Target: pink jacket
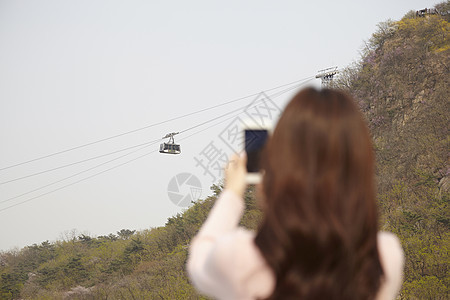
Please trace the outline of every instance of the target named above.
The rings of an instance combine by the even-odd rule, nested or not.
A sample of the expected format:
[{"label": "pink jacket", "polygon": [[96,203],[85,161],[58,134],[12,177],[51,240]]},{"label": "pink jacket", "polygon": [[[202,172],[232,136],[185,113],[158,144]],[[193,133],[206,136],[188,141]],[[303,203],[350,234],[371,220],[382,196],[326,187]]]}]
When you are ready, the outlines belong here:
[{"label": "pink jacket", "polygon": [[[268,266],[254,243],[255,233],[238,226],[244,210],[244,204],[243,199],[230,191],[225,190],[218,199],[198,234],[192,241],[187,266],[188,273],[195,287],[203,294],[220,299],[258,299],[270,296],[275,286],[274,274]],[[401,287],[404,258],[402,249],[396,236],[386,232],[379,232],[378,237],[379,254],[385,277],[376,299],[395,299]]]}]

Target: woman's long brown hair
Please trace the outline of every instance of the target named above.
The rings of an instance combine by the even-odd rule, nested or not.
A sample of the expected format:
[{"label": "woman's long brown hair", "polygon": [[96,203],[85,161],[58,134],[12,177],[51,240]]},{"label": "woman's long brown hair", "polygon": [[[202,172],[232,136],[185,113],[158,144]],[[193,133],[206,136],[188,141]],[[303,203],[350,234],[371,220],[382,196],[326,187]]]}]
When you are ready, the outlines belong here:
[{"label": "woman's long brown hair", "polygon": [[268,264],[274,272],[277,285],[269,299],[374,299],[379,288],[383,273],[377,250],[377,209],[375,197],[374,166],[374,156],[370,136],[363,117],[354,100],[343,92],[326,89],[319,91],[309,88],[298,93],[290,102],[283,113],[272,136],[268,142],[262,163],[265,171],[263,186],[265,216],[255,239],[256,244]]}]

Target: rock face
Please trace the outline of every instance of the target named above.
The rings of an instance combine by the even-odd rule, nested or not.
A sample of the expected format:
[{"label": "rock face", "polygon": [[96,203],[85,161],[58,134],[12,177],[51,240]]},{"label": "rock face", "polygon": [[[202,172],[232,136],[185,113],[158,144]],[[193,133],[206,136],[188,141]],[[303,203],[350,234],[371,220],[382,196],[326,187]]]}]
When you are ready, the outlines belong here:
[{"label": "rock face", "polygon": [[[448,203],[450,199],[450,166],[449,162],[450,146],[450,102],[448,98],[450,93],[450,58],[450,34],[449,15],[430,14],[425,17],[417,17],[413,14],[409,14],[400,21],[380,23],[378,30],[368,42],[360,63],[344,71],[338,82],[339,86],[347,90],[354,95],[365,114],[372,132],[377,161],[377,175],[379,190],[381,225],[383,229],[395,232],[401,239],[407,259],[405,269],[405,281],[402,292],[402,299],[417,298],[445,299],[449,274],[445,255],[448,251],[450,236],[450,217],[448,209]],[[450,1],[440,5],[450,7]]]}]

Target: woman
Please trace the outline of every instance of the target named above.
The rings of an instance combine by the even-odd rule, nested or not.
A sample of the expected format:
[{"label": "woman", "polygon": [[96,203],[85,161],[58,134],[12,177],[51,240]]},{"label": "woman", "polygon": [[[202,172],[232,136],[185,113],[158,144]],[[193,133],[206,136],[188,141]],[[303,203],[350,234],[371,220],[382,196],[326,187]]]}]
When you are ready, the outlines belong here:
[{"label": "woman", "polygon": [[374,174],[374,156],[370,136],[362,115],[353,99],[342,92],[326,89],[319,91],[309,88],[298,93],[287,106],[266,146],[264,158],[262,162],[264,173],[261,201],[264,217],[257,234],[237,226],[244,210],[242,197],[245,190],[245,158],[234,157],[226,170],[225,188],[198,234],[192,241],[188,263],[188,272],[197,289],[207,295],[223,299],[391,299],[395,298],[401,286],[403,263],[403,253],[396,236],[385,232],[378,232]]}]

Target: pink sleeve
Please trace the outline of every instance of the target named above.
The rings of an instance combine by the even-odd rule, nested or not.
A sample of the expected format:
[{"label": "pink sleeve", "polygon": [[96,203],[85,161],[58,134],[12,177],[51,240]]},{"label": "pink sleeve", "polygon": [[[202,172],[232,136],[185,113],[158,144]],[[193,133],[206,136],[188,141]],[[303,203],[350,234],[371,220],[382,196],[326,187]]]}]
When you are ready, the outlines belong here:
[{"label": "pink sleeve", "polygon": [[[220,257],[223,253],[223,243],[227,244],[227,240],[230,241],[230,235],[237,231],[239,221],[243,213],[244,207],[243,199],[230,191],[224,190],[216,202],[209,215],[196,237],[192,241],[190,247],[187,268],[188,273],[192,282],[198,290],[207,295],[213,296],[220,295],[227,295],[230,291],[230,287],[226,283],[223,277],[223,269],[227,267],[220,264],[227,260],[221,260]],[[220,238],[222,246],[218,249],[217,245]]]},{"label": "pink sleeve", "polygon": [[379,291],[376,299],[395,299],[400,291],[403,279],[404,255],[400,242],[394,234],[387,232],[378,232],[378,244],[380,259],[382,265],[384,276],[381,287]]}]

